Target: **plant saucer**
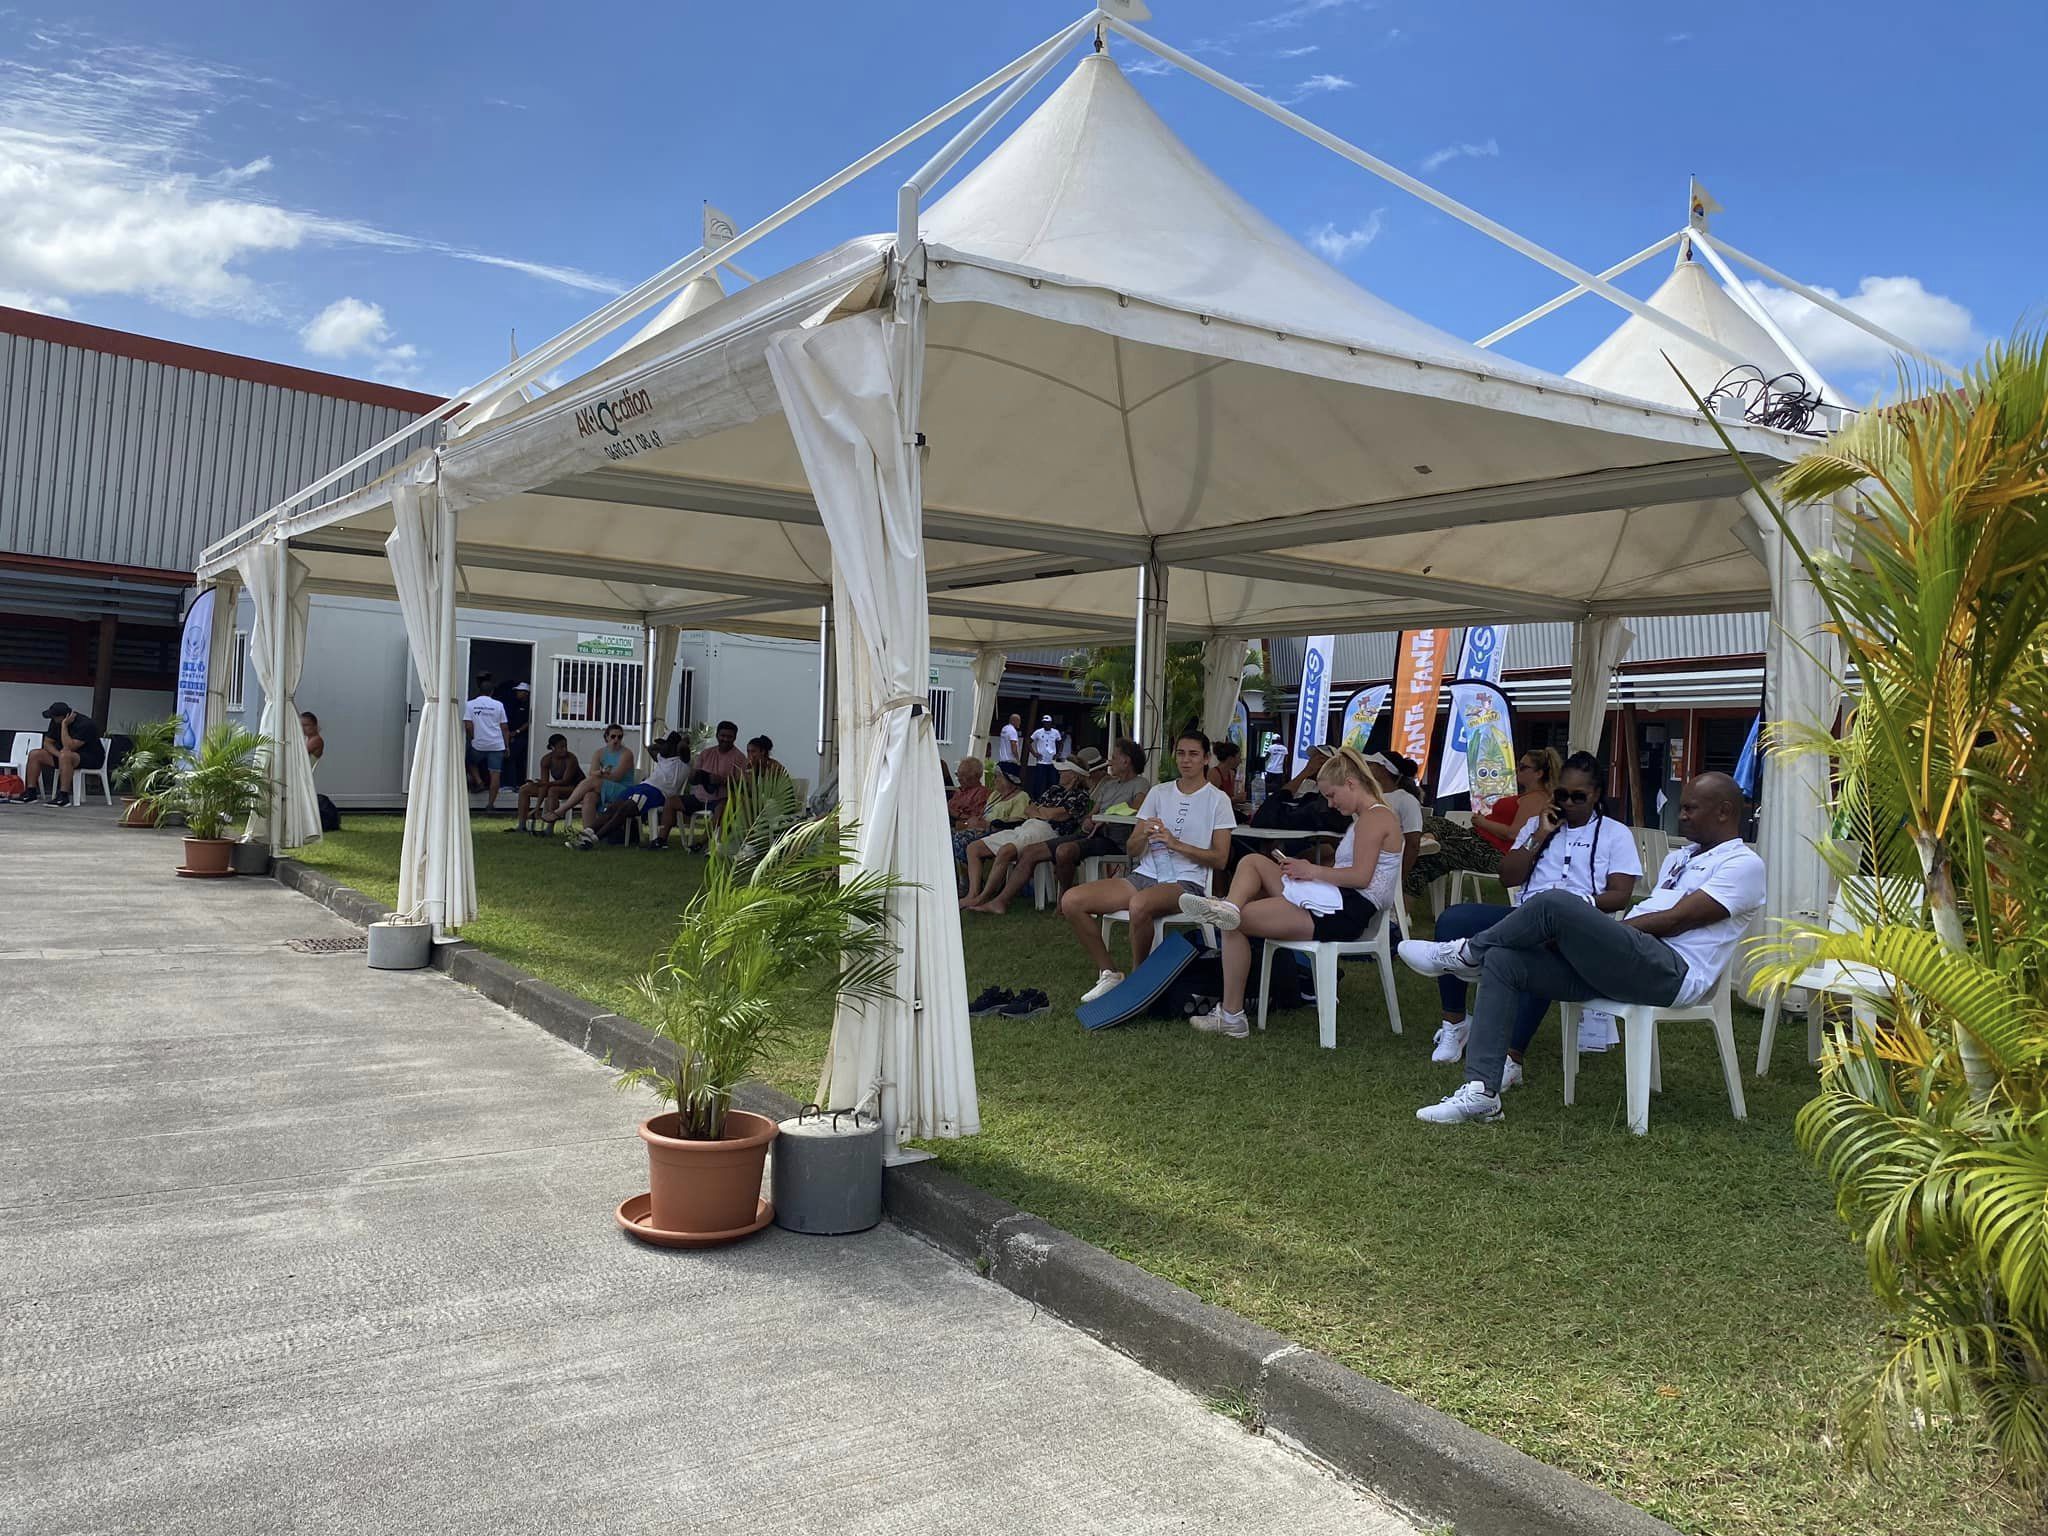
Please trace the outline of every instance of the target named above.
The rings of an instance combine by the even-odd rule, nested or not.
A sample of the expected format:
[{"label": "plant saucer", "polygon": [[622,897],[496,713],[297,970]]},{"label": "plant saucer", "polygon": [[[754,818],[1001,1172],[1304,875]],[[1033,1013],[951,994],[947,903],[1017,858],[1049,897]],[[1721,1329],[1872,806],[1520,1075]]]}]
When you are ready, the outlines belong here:
[{"label": "plant saucer", "polygon": [[687,1249],[711,1247],[729,1243],[761,1231],[773,1220],[773,1204],[765,1198],[758,1199],[756,1217],[751,1223],[725,1231],[709,1233],[672,1232],[653,1228],[650,1224],[651,1194],[643,1193],[627,1199],[616,1208],[615,1218],[620,1228],[641,1241],[658,1246]]}]

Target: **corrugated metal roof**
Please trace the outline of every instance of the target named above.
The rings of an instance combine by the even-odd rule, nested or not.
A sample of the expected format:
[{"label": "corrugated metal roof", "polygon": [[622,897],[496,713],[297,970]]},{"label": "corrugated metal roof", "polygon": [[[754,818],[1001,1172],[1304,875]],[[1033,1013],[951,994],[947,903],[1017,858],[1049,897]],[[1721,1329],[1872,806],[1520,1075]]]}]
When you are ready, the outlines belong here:
[{"label": "corrugated metal roof", "polygon": [[[237,376],[188,366],[216,355],[138,338],[123,352],[54,339],[67,333],[84,342],[94,328],[77,327],[71,332],[27,335],[0,329],[0,549],[57,559],[188,571],[205,545],[261,513],[317,476],[402,427],[418,415],[405,392],[364,384],[354,392],[393,401],[374,403],[263,380],[269,377],[315,382],[321,375],[251,362]],[[427,439],[425,433],[352,476],[335,494],[363,485]],[[139,355],[155,349],[172,362]]]},{"label": "corrugated metal roof", "polygon": [[[1765,651],[1770,617],[1764,612],[1642,617],[1625,620],[1636,637],[1624,665],[1760,655]],[[1573,625],[1560,622],[1514,624],[1504,652],[1507,673],[1570,668]],[[1398,636],[1387,634],[1337,636],[1332,666],[1339,683],[1367,683],[1391,680]],[[1274,682],[1285,687],[1298,686],[1306,642],[1298,637],[1269,641],[1269,666]],[[1454,634],[1449,654],[1454,658],[1463,632]]]}]

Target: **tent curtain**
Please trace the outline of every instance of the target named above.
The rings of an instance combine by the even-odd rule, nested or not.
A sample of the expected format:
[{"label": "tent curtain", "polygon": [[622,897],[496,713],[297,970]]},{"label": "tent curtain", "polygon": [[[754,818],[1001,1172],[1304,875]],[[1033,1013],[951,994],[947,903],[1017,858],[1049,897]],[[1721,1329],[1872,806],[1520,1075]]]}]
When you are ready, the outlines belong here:
[{"label": "tent curtain", "polygon": [[922,524],[922,468],[915,436],[921,389],[924,316],[919,288],[905,278],[894,315],[872,311],[774,337],[767,350],[770,369],[834,554],[834,605],[842,687],[839,704],[843,803],[858,813],[857,858],[861,869],[889,871],[911,882],[890,901],[901,958],[890,997],[866,1009],[840,1005],[817,1099],[834,1108],[878,1098],[887,1141],[971,1135],[979,1130],[963,959],[938,750],[927,702],[929,619]]},{"label": "tent curtain", "polygon": [[[1779,723],[1824,731],[1833,730],[1841,701],[1842,658],[1839,640],[1824,631],[1828,616],[1819,595],[1768,509],[1752,492],[1742,499],[1762,539],[1772,595],[1772,622],[1766,647],[1766,747]],[[1765,919],[1752,936],[1769,938],[1784,919],[1820,921],[1830,898],[1831,873],[1817,848],[1828,835],[1828,764],[1818,756],[1765,750],[1759,824],[1759,851],[1766,863]],[[1787,507],[1786,514],[1801,542],[1812,553],[1829,547],[1832,511],[1824,502]]]},{"label": "tent curtain", "polygon": [[[319,840],[322,835],[311,758],[296,718],[295,691],[302,672],[310,606],[306,584],[307,566],[273,540],[244,549],[235,566],[254,603],[255,617],[249,642],[250,659],[265,697],[259,730],[270,747],[266,760],[281,758],[272,771],[283,779],[281,826],[273,837],[268,807],[251,816],[246,834],[250,839],[268,842],[281,851]],[[276,677],[275,627],[280,566],[285,580],[285,668],[282,680]]]},{"label": "tent curtain", "polygon": [[233,642],[241,593],[240,583],[225,572],[216,582],[209,640],[205,727],[209,730],[226,720],[233,652]]},{"label": "tent curtain", "polygon": [[1583,619],[1574,624],[1569,719],[1569,749],[1600,752],[1613,675],[1633,644],[1634,635],[1621,620],[1613,618]]},{"label": "tent curtain", "polygon": [[1234,723],[1249,643],[1243,638],[1211,638],[1204,643],[1201,658],[1203,674],[1203,731],[1214,741],[1225,739]]},{"label": "tent curtain", "polygon": [[450,684],[445,638],[453,633],[442,612],[445,590],[442,563],[453,554],[444,544],[436,489],[409,484],[394,488],[392,506],[394,527],[385,544],[411,653],[424,695],[410,770],[399,876],[398,911],[423,913],[444,933],[452,932],[475,916],[475,888],[459,691]]},{"label": "tent curtain", "polygon": [[679,650],[680,626],[659,625],[647,627],[649,668],[648,683],[650,692],[645,741],[650,744],[666,735],[670,729],[687,727],[688,722],[669,720],[667,714],[674,697],[672,686]]},{"label": "tent curtain", "polygon": [[1007,653],[997,649],[984,647],[975,652],[972,669],[973,684],[969,718],[971,722],[968,752],[986,759],[990,751],[991,717],[1007,662]]}]

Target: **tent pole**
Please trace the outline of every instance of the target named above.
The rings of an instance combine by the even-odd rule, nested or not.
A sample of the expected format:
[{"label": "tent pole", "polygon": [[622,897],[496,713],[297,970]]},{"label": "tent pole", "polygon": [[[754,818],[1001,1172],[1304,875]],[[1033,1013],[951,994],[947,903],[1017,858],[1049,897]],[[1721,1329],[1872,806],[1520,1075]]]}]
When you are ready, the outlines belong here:
[{"label": "tent pole", "polygon": [[899,189],[897,251],[905,256],[915,248],[918,240],[918,217],[921,198],[1026,94],[1040,82],[1078,38],[1096,24],[1101,12],[1093,12],[1039,45],[1030,57],[1031,64]]},{"label": "tent pole", "polygon": [[289,572],[288,541],[280,537],[275,544],[275,589],[270,639],[273,705],[273,728],[270,746],[271,778],[271,813],[268,844],[279,855],[284,849],[286,803],[285,762],[288,692],[286,670],[288,659],[286,628],[289,611],[287,587]]},{"label": "tent pole", "polygon": [[1164,739],[1169,723],[1166,719],[1168,565],[1156,556],[1139,568],[1134,679],[1134,716],[1140,742],[1155,756],[1167,744]]},{"label": "tent pole", "polygon": [[1719,239],[1708,237],[1703,231],[1693,230],[1695,241],[1749,267],[1767,280],[1775,283],[1893,347],[1935,368],[1953,380],[1961,381],[1964,375],[1954,367],[1843,305],[1838,301],[1798,281]]},{"label": "tent pole", "polygon": [[[1590,290],[1580,283],[1477,340],[1474,345],[1487,348],[1554,312]],[[1682,232],[1674,232],[1663,239],[1599,273],[1600,279],[1609,280],[1623,274],[1674,245],[1682,238]]]},{"label": "tent pole", "polygon": [[818,774],[815,785],[821,791],[826,787],[836,767],[837,753],[837,651],[833,608],[828,604],[820,606],[818,636],[820,671],[817,724]]},{"label": "tent pole", "polygon": [[1197,78],[1473,228],[1662,329],[1736,365],[1747,361],[1725,345],[1673,319],[1601,278],[1324,129],[1160,41],[1120,18],[1110,17],[1107,24],[1130,41],[1193,74]]},{"label": "tent pole", "polygon": [[1846,405],[1847,399],[1829,385],[1818,369],[1784,331],[1728,265],[1712,241],[1701,230],[1693,230],[1690,240],[1719,276],[1733,300],[1763,329],[1822,397]]}]

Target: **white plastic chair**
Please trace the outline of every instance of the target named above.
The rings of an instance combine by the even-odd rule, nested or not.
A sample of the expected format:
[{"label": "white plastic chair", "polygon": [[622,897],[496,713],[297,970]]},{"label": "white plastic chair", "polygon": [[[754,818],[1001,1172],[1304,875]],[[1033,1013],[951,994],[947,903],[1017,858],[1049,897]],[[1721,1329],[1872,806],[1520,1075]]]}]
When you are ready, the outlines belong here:
[{"label": "white plastic chair", "polygon": [[1505,898],[1508,894],[1508,889],[1497,873],[1460,869],[1455,869],[1447,873],[1448,889],[1443,907],[1438,907],[1438,916],[1445,907],[1465,902],[1464,886],[1467,879],[1473,883],[1473,900],[1478,901],[1483,894],[1483,883],[1491,883],[1498,887]]},{"label": "white plastic chair", "polygon": [[[1216,948],[1216,937],[1209,925],[1177,910],[1172,910],[1154,921],[1153,948],[1157,948],[1168,926],[1197,926],[1202,929],[1205,941],[1212,948]],[[1110,943],[1112,923],[1129,923],[1131,913],[1126,909],[1102,915],[1101,921],[1101,935],[1105,947]],[[1204,868],[1201,894],[1206,896],[1212,893],[1214,872]]]},{"label": "white plastic chair", "polygon": [[14,730],[8,752],[7,760],[0,762],[0,772],[10,771],[26,780],[27,761],[30,754],[44,740],[41,730]]},{"label": "white plastic chair", "polygon": [[1271,970],[1275,951],[1284,950],[1310,955],[1312,961],[1320,1043],[1326,1049],[1335,1049],[1338,968],[1341,958],[1362,956],[1373,960],[1379,972],[1391,1032],[1399,1036],[1402,1028],[1386,913],[1384,909],[1376,914],[1366,933],[1359,940],[1343,942],[1265,939],[1258,986],[1257,1028],[1266,1030]]},{"label": "white plastic chair", "polygon": [[80,768],[73,773],[74,803],[81,805],[85,804],[88,781],[97,778],[105,802],[109,807],[114,803],[106,764],[111,758],[113,747],[111,739],[101,738],[102,753],[100,766],[92,769]]},{"label": "white plastic chair", "polygon": [[1091,883],[1108,877],[1111,866],[1117,866],[1119,871],[1127,870],[1130,862],[1127,854],[1096,855],[1082,861],[1078,872],[1077,883]]},{"label": "white plastic chair", "polygon": [[[1818,1062],[1822,1052],[1822,994],[1847,998],[1858,1031],[1875,1027],[1877,1004],[1893,996],[1895,980],[1878,968],[1852,962],[1823,961],[1809,967],[1784,987],[1770,989],[1765,1001],[1755,1075],[1767,1076],[1784,992],[1793,987],[1810,993],[1807,1009],[1809,1062]],[[1848,876],[1829,905],[1828,929],[1835,933],[1857,932],[1881,911],[1888,919],[1918,918],[1925,887],[1907,878]]]},{"label": "white plastic chair", "polygon": [[1620,1021],[1623,1041],[1628,1127],[1635,1135],[1647,1135],[1650,1094],[1663,1091],[1658,1033],[1661,1023],[1700,1021],[1711,1023],[1734,1119],[1747,1119],[1732,1026],[1731,997],[1734,960],[1741,947],[1739,941],[1706,999],[1698,1004],[1665,1007],[1603,999],[1560,1004],[1565,1105],[1574,1104],[1579,1055],[1579,1021],[1582,1010],[1606,1011]]},{"label": "white plastic chair", "polygon": [[1630,830],[1638,855],[1641,871],[1636,884],[1635,897],[1638,901],[1650,894],[1665,860],[1673,849],[1682,844],[1660,828],[1634,827]]}]

